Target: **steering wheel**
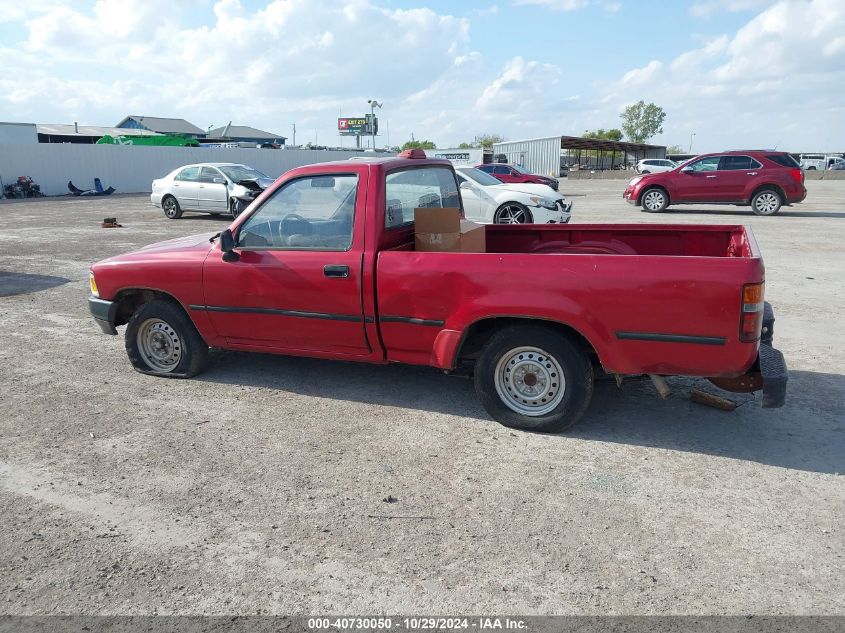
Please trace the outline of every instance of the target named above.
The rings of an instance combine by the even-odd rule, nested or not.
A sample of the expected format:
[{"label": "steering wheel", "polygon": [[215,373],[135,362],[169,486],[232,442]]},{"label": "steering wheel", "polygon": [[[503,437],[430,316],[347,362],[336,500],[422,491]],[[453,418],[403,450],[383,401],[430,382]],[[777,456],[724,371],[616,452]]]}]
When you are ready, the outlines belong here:
[{"label": "steering wheel", "polygon": [[288,237],[294,234],[311,235],[313,231],[311,224],[307,219],[296,213],[292,213],[283,217],[279,224],[279,229],[282,236]]}]

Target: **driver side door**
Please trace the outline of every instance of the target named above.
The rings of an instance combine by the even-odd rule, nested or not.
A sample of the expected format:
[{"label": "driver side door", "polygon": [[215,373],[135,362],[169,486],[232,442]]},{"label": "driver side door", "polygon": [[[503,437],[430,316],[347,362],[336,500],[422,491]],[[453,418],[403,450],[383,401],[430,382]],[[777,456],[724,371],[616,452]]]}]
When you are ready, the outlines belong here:
[{"label": "driver side door", "polygon": [[283,184],[239,225],[234,230],[238,260],[225,262],[221,250],[213,249],[205,261],[203,282],[206,311],[216,331],[230,346],[245,349],[264,349],[306,355],[329,353],[333,355],[363,356],[371,352],[365,335],[362,300],[362,262],[365,177],[363,187],[359,187],[359,175],[354,173],[322,174],[295,178]]}]

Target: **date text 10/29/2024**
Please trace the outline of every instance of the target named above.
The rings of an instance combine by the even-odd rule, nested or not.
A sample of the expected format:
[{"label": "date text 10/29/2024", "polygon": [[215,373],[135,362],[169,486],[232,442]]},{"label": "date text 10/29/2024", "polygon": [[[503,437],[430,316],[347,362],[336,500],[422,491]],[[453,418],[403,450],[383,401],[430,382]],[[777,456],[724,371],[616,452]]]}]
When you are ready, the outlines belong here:
[{"label": "date text 10/29/2024", "polygon": [[377,617],[338,617],[322,618],[316,617],[307,619],[307,628],[316,631],[355,631],[360,630],[369,631],[390,630],[413,631],[490,630],[526,630],[527,626],[525,621],[517,618],[497,617],[478,617],[474,618],[460,617],[407,617],[399,618]]}]

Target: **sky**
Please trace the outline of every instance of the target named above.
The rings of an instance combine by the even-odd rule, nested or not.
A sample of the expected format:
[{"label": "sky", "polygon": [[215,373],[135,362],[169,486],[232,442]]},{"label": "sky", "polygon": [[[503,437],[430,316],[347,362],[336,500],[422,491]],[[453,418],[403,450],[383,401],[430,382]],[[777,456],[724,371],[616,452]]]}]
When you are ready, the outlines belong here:
[{"label": "sky", "polygon": [[352,145],[336,135],[338,116],[360,116],[369,111],[368,99],[381,101],[379,146],[400,145],[413,136],[447,148],[489,132],[513,140],[559,135],[580,135],[586,130],[621,127],[620,112],[641,98],[665,109],[664,131],[650,141],[700,152],[756,147],[803,151],[842,151],[845,146],[845,0],[349,0],[0,0],[0,121],[115,125],[128,114],[184,118],[203,129],[227,124],[249,125],[290,138],[295,123],[297,144]]}]

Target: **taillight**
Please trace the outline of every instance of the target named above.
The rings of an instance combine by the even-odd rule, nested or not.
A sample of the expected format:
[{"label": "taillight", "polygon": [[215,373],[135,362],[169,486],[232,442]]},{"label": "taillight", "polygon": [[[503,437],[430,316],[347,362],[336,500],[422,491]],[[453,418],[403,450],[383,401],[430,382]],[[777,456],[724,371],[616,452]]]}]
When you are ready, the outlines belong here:
[{"label": "taillight", "polygon": [[742,295],[742,307],[740,327],[740,340],[743,342],[752,342],[756,341],[760,338],[764,311],[764,283],[758,283],[756,284],[747,284],[743,286]]},{"label": "taillight", "polygon": [[791,177],[799,183],[802,184],[804,183],[805,175],[803,170],[799,168],[793,168],[795,169],[790,169],[790,173]]}]

